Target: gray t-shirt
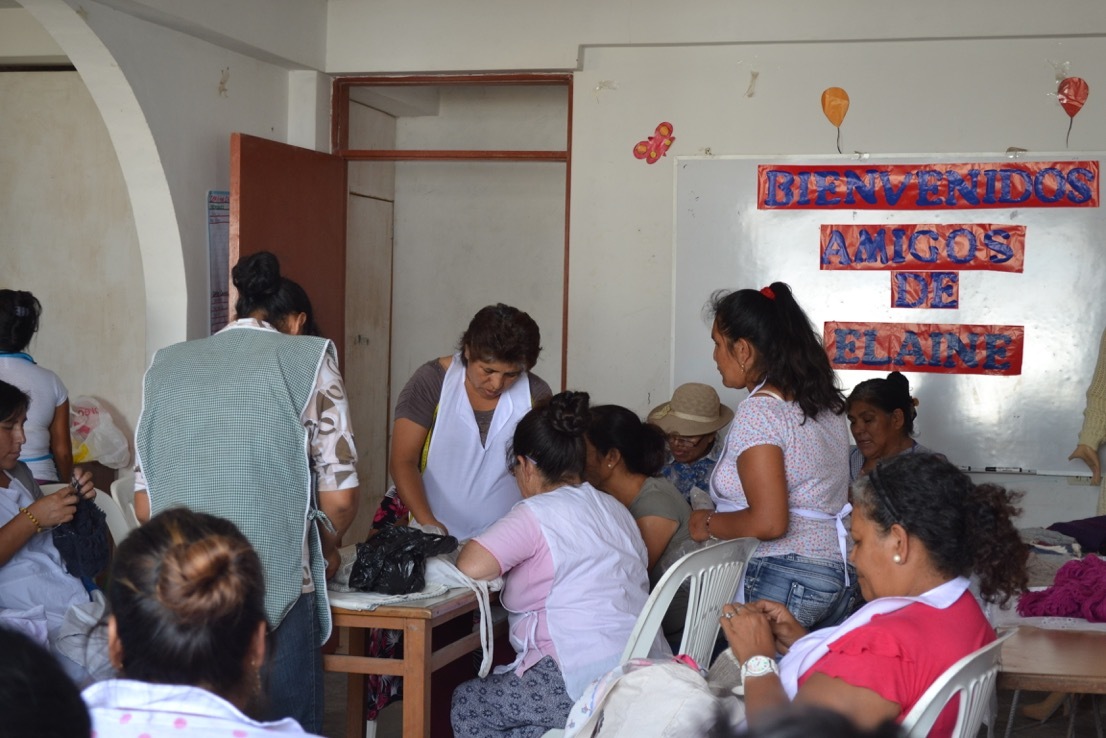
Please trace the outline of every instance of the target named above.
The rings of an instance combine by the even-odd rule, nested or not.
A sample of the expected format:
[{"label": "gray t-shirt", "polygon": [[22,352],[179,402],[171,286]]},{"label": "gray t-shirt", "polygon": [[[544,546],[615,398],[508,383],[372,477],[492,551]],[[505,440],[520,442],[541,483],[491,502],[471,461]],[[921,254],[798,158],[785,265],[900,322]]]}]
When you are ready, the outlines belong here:
[{"label": "gray t-shirt", "polygon": [[677,522],[677,528],[657,563],[650,572],[650,584],[654,586],[666,569],[686,552],[684,544],[690,540],[690,536],[688,524],[691,512],[690,506],[671,482],[661,477],[651,477],[646,480],[637,496],[629,505],[629,511],[635,520],[646,517],[655,516]]},{"label": "gray t-shirt", "polygon": [[[434,359],[418,367],[399,395],[395,408],[394,419],[404,418],[428,429],[433,426],[435,410],[440,400],[446,371],[442,366],[439,359]],[[531,373],[527,373],[532,403],[551,397],[552,393],[548,383]],[[485,441],[494,413],[494,409],[486,411],[473,411],[480,432],[481,444]]]}]

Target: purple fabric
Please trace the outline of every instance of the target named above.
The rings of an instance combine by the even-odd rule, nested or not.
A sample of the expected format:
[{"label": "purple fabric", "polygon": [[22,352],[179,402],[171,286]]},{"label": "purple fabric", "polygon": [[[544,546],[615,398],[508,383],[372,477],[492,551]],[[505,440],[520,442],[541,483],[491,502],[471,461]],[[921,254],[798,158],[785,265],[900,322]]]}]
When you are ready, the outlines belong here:
[{"label": "purple fabric", "polygon": [[1047,528],[1075,538],[1080,545],[1084,553],[1106,553],[1106,516],[1098,516],[1080,520],[1056,523]]},{"label": "purple fabric", "polygon": [[1069,561],[1058,570],[1052,586],[1042,591],[1025,593],[1019,599],[1017,610],[1022,617],[1046,616],[1083,618],[1091,622],[1106,622],[1106,561],[1094,555],[1090,555],[1084,558]]}]

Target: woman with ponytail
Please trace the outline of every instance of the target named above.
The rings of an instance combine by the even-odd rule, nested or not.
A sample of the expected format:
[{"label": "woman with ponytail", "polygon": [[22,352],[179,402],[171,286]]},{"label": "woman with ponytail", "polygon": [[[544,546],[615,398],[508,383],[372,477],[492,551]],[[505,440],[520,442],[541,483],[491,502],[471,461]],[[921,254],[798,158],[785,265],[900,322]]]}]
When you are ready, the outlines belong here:
[{"label": "woman with ponytail", "polygon": [[261,669],[265,661],[267,629],[264,574],[261,561],[243,534],[230,521],[177,507],[159,514],[129,535],[115,551],[109,594],[111,610],[108,626],[109,653],[122,678],[96,683],[83,693],[93,717],[94,734],[102,738],[159,734],[159,729],[194,736],[288,733],[303,734],[302,728],[291,718],[265,724],[247,716],[262,707]]},{"label": "woman with ponytail", "polygon": [[[782,604],[766,601],[724,607],[721,622],[735,660],[742,665],[746,715],[753,726],[785,702],[826,707],[846,715],[863,727],[873,727],[890,718],[901,722],[927,688],[953,663],[995,639],[995,633],[969,589],[969,578],[976,578],[983,600],[1003,602],[1026,588],[1028,551],[1014,525],[1017,495],[995,485],[974,485],[969,477],[938,455],[916,453],[896,456],[881,462],[853,485],[852,556],[866,604],[837,627],[808,633]],[[929,734],[931,738],[949,737],[956,722],[957,705],[951,702]],[[777,667],[776,653],[785,654]]]},{"label": "woman with ponytail", "polygon": [[917,416],[917,399],[911,396],[909,380],[902,374],[896,370],[885,377],[860,382],[847,397],[847,416],[856,445],[851,448],[849,458],[850,480],[854,481],[863,474],[869,473],[881,459],[905,453],[935,453],[914,440],[914,422]]},{"label": "woman with ponytail", "polygon": [[819,337],[787,285],[777,282],[758,291],[749,289],[712,295],[714,359],[726,387],[748,390],[749,396],[738,405],[721,457],[711,477],[711,495],[717,507],[712,511],[694,511],[689,525],[693,539],[753,537],[762,540],[746,574],[744,592],[735,593],[739,601],[766,599],[783,603],[806,628],[838,623],[851,606],[856,584],[847,567],[848,465],[848,432],[844,417],[845,402]]},{"label": "woman with ponytail", "polygon": [[476,579],[506,578],[500,600],[509,612],[510,636],[518,657],[503,673],[462,683],[455,692],[451,710],[455,736],[541,736],[547,729],[563,727],[573,704],[590,682],[616,665],[648,595],[647,551],[632,516],[622,504],[583,481],[587,454],[585,436],[590,423],[589,398],[585,392],[562,392],[528,412],[517,424],[507,462],[523,498],[508,514],[465,545],[457,561],[458,569]]}]

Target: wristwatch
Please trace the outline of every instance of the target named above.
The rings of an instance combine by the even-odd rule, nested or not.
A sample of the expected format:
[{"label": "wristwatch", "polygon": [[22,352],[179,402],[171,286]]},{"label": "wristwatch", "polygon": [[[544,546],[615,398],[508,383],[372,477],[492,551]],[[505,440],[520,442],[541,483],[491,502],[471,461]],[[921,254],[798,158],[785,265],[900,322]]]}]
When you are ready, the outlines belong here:
[{"label": "wristwatch", "polygon": [[746,677],[759,677],[764,676],[770,673],[779,674],[779,669],[776,661],[769,657],[761,655],[757,655],[751,657],[742,664],[740,674],[742,687],[744,688]]}]

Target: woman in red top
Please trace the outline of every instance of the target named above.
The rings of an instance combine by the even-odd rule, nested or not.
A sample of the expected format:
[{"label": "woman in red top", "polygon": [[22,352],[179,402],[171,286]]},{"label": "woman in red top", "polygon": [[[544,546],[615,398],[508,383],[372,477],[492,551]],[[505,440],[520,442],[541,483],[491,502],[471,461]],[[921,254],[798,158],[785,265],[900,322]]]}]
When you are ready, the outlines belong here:
[{"label": "woman in red top", "polygon": [[[1027,551],[1014,525],[1016,495],[994,485],[974,485],[968,477],[937,454],[911,454],[885,460],[853,485],[852,535],[855,543],[851,557],[867,604],[839,626],[807,634],[782,604],[764,601],[723,607],[722,624],[734,656],[742,666],[747,716],[752,724],[785,701],[824,706],[846,715],[863,727],[873,727],[890,718],[901,721],[928,687],[952,664],[995,638],[994,632],[969,589],[968,577],[976,576],[982,599],[1003,601],[1025,588]],[[929,736],[949,736],[955,723],[955,706],[949,705]],[[778,651],[785,654],[778,666],[773,658]]]}]

